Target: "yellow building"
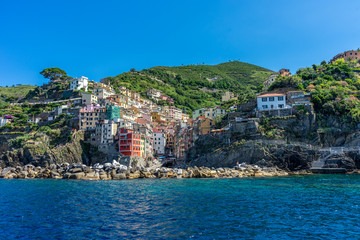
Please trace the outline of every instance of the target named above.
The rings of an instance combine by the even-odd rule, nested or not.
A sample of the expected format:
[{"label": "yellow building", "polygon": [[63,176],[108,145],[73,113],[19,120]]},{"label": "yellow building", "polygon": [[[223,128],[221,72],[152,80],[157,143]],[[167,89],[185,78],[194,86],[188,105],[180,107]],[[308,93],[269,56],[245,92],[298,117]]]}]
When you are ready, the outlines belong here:
[{"label": "yellow building", "polygon": [[199,126],[198,124],[199,130],[199,134],[202,135],[208,134],[212,131],[211,130],[214,126],[214,120],[209,118],[204,118],[206,119],[199,119]]},{"label": "yellow building", "polygon": [[111,95],[111,98],[121,107],[126,108],[130,107],[128,105],[128,101],[129,97],[121,94],[117,94],[115,95]]},{"label": "yellow building", "polygon": [[152,119],[153,122],[158,121],[166,121],[165,117],[160,113],[160,112],[156,111],[151,113]]},{"label": "yellow building", "polygon": [[126,87],[122,86],[122,88],[121,86],[119,90],[120,92],[120,93],[126,96],[131,97],[131,90],[127,89]]}]

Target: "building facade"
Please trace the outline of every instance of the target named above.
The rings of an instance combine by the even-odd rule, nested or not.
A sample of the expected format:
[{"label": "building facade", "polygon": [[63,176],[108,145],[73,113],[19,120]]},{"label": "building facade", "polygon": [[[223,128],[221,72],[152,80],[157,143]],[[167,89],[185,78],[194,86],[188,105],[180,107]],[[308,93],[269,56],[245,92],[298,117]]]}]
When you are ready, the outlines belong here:
[{"label": "building facade", "polygon": [[279,75],[282,76],[291,76],[290,70],[288,69],[280,69],[279,71]]},{"label": "building facade", "polygon": [[73,79],[70,84],[70,90],[82,90],[87,91],[88,89],[88,85],[89,81],[87,77],[81,76],[83,77]]},{"label": "building facade", "polygon": [[93,94],[96,95],[99,100],[108,98],[109,97],[115,93],[108,88],[102,87],[97,87],[93,89]]},{"label": "building facade", "polygon": [[90,130],[95,129],[100,120],[104,120],[106,116],[106,108],[102,107],[93,106],[92,104],[80,109],[79,124],[79,129],[82,130]]},{"label": "building facade", "polygon": [[112,121],[108,120],[102,120],[98,125],[98,126],[101,130],[101,141],[100,139],[101,144],[106,144],[115,142],[114,141],[114,137],[116,136],[117,132],[117,124]]},{"label": "building facade", "polygon": [[164,133],[159,133],[154,132],[153,135],[153,147],[154,155],[165,155],[166,137]]},{"label": "building facade", "polygon": [[257,96],[257,110],[267,110],[278,109],[282,109],[286,108],[286,96],[285,94],[277,93],[266,93],[268,94],[264,94]]},{"label": "building facade", "polygon": [[10,122],[9,119],[4,118],[0,118],[0,127],[2,127],[6,124]]},{"label": "building facade", "polygon": [[98,102],[97,96],[90,93],[86,93],[82,92],[81,95],[81,104],[84,105],[97,104]]},{"label": "building facade", "polygon": [[129,129],[121,128],[118,132],[119,139],[118,143],[119,147],[119,151],[122,155],[126,156],[135,157],[145,157],[141,155],[143,151],[144,153],[144,146],[142,136],[141,134]]},{"label": "building facade", "polygon": [[360,59],[360,51],[356,50],[350,50],[336,55],[336,56],[331,59],[330,63],[331,63],[339,59],[344,59],[346,61],[356,61]]},{"label": "building facade", "polygon": [[237,100],[237,99],[236,95],[232,92],[226,91],[222,96],[222,102],[224,102],[232,100]]},{"label": "building facade", "polygon": [[222,116],[226,114],[226,110],[222,108],[218,107],[213,107],[215,108],[204,108],[193,111],[193,120],[195,120],[199,117],[202,116],[208,118],[214,119],[219,116]]}]

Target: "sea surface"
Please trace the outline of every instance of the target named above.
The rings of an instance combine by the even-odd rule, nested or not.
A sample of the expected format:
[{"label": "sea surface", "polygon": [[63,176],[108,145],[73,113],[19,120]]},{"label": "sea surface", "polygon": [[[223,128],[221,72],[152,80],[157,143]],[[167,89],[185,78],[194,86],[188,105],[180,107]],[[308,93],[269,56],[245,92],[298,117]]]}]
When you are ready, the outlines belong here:
[{"label": "sea surface", "polygon": [[112,181],[41,180],[0,180],[0,239],[360,239],[360,175],[316,175],[289,177],[229,179],[147,179]]}]

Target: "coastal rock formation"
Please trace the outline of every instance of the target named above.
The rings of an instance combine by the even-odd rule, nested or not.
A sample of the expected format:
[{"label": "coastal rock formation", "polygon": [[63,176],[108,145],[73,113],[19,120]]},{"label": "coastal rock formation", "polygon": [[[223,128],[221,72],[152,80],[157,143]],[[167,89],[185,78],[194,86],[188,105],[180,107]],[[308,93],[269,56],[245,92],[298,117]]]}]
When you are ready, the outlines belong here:
[{"label": "coastal rock formation", "polygon": [[127,179],[150,178],[231,178],[254,177],[287,176],[288,172],[275,167],[260,167],[256,165],[250,165],[243,163],[233,168],[219,168],[197,167],[189,167],[186,169],[172,168],[158,167],[154,166],[150,168],[135,168],[124,166],[115,161],[111,163],[107,163],[103,165],[97,164],[90,167],[80,163],[75,163],[71,164],[67,163],[59,164],[52,164],[47,167],[35,167],[34,165],[30,164],[23,166],[0,168],[0,178],[9,179],[26,179],[30,178],[63,179],[86,180],[118,180]]},{"label": "coastal rock formation", "polygon": [[210,151],[206,154],[201,155],[197,157],[196,152],[189,156],[187,163],[191,166],[222,167],[231,167],[243,162],[250,164],[255,164],[264,167],[277,167],[286,171],[310,170],[312,162],[319,158],[318,149],[307,144],[288,144],[283,141],[261,141],[249,141],[242,143],[237,143],[223,147],[223,148]]},{"label": "coastal rock formation", "polygon": [[52,164],[60,164],[65,162],[72,163],[79,163],[77,162],[89,163],[89,158],[87,152],[86,145],[83,144],[84,138],[84,133],[80,130],[69,143],[68,141],[66,144],[52,148],[45,144],[41,142],[35,142],[24,147],[12,150],[5,151],[2,153],[0,153],[0,167],[13,166],[22,166],[28,164],[39,166],[48,166]]}]

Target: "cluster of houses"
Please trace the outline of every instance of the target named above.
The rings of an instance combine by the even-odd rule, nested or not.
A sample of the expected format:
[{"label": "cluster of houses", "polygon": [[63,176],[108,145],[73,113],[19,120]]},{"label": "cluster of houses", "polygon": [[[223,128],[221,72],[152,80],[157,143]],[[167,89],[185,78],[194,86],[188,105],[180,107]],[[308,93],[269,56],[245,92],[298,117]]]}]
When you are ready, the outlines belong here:
[{"label": "cluster of houses", "polygon": [[[198,109],[192,112],[192,118],[183,110],[174,106],[174,100],[157,89],[148,89],[145,97],[124,87],[119,87],[117,94],[111,86],[102,82],[89,81],[87,77],[81,77],[72,80],[70,84],[71,96],[65,104],[57,107],[51,112],[44,112],[37,116],[30,116],[28,122],[38,124],[55,119],[64,114],[71,116],[69,121],[72,128],[85,131],[85,137],[87,142],[104,152],[116,149],[121,156],[131,157],[150,158],[173,158],[181,159],[185,157],[188,150],[201,135],[221,134],[232,130],[245,132],[253,127],[252,118],[259,118],[264,115],[279,116],[290,115],[294,105],[305,104],[310,105],[310,97],[301,91],[284,93],[266,93],[258,95],[256,101],[251,102],[238,106],[237,111],[233,110],[230,114],[224,108],[218,107]],[[225,121],[223,117],[227,114],[235,117],[228,119],[227,125],[221,129],[215,129],[216,122]],[[222,101],[229,101],[237,98],[236,94],[229,92],[224,92]],[[9,121],[9,117],[2,117],[0,121],[0,127]],[[164,105],[157,104],[160,99],[169,103]],[[289,74],[285,71],[278,74]],[[251,113],[244,117],[245,112]]]},{"label": "cluster of houses", "polygon": [[[217,117],[225,115],[225,110],[218,107],[195,110],[192,119],[185,111],[174,106],[174,100],[157,89],[149,88],[145,97],[123,86],[119,88],[117,94],[112,87],[104,82],[94,82],[83,76],[71,80],[70,87],[71,95],[64,100],[64,104],[57,107],[51,112],[44,112],[35,116],[29,116],[28,123],[43,124],[56,119],[61,115],[68,115],[70,124],[73,129],[85,131],[85,141],[104,152],[116,149],[121,156],[129,157],[152,158],[166,158],[171,157],[180,159],[184,158],[187,150],[193,146],[194,142],[200,135],[209,134]],[[1,127],[9,120],[1,118]],[[168,103],[161,105],[157,103],[162,100]]]}]

